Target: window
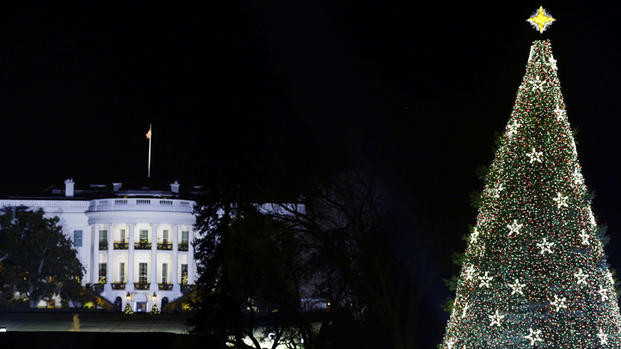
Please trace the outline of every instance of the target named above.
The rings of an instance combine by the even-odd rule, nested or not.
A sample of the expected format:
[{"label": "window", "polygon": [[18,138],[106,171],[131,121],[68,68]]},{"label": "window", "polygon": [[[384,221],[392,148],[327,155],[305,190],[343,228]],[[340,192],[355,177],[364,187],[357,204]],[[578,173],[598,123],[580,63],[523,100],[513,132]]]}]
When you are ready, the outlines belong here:
[{"label": "window", "polygon": [[187,244],[188,243],[189,231],[182,231],[182,242],[183,244]]},{"label": "window", "polygon": [[99,263],[99,277],[106,277],[106,275],[107,263]]},{"label": "window", "polygon": [[186,264],[181,264],[181,276],[182,284],[187,284],[188,282],[188,265]]},{"label": "window", "polygon": [[120,232],[120,242],[125,242],[126,240],[126,233],[125,229],[121,229]]},{"label": "window", "polygon": [[167,284],[168,265],[167,263],[163,263],[162,266],[162,279],[161,279],[163,284]]},{"label": "window", "polygon": [[83,234],[82,230],[74,230],[73,235],[74,233],[74,238],[73,240],[74,246],[78,247],[82,247],[82,234]]},{"label": "window", "polygon": [[148,242],[148,230],[140,230],[140,237],[139,239],[141,243],[145,243]]},{"label": "window", "polygon": [[163,236],[163,243],[167,244],[166,243],[168,242],[168,238],[169,234],[168,235],[168,230],[163,230],[162,234]]},{"label": "window", "polygon": [[122,262],[120,264],[120,270],[119,268],[120,274],[120,282],[125,282],[125,264],[126,263]]},{"label": "window", "polygon": [[100,230],[99,233],[99,238],[100,244],[103,243],[107,243],[107,230]]},{"label": "window", "polygon": [[147,283],[147,263],[139,263],[139,283]]}]

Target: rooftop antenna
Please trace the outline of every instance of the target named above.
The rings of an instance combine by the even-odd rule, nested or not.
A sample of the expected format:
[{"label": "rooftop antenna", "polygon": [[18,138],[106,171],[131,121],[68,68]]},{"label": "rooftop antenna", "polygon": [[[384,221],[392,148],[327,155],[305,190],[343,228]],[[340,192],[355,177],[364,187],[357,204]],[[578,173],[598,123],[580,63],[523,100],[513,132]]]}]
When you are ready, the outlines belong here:
[{"label": "rooftop antenna", "polygon": [[151,157],[151,152],[152,132],[152,125],[150,122],[148,132],[146,133],[146,137],[149,141],[148,152],[148,168],[147,177],[150,178]]}]

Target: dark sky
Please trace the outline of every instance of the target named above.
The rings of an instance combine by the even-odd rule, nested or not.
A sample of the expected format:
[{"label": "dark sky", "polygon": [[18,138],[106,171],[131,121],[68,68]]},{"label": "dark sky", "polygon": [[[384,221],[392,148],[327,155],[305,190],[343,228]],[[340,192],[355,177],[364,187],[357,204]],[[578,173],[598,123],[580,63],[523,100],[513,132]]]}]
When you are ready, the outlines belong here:
[{"label": "dark sky", "polygon": [[542,37],[525,22],[540,2],[520,1],[513,5],[464,2],[316,2],[300,0],[249,4],[224,1],[200,7],[141,5],[34,8],[4,8],[0,13],[0,102],[2,117],[0,137],[4,165],[0,180],[8,187],[43,187],[71,176],[79,183],[143,182],[146,171],[146,133],[149,122],[154,122],[153,175],[156,180],[200,183],[227,178],[273,187],[281,185],[292,187],[309,176],[330,174],[353,166],[370,166],[389,187],[391,202],[408,212],[426,237],[412,252],[428,255],[429,275],[425,275],[437,344],[446,316],[436,312],[436,304],[449,295],[440,280],[456,270],[450,264],[448,254],[466,248],[461,238],[477,214],[469,205],[468,193],[483,188],[474,169],[491,162],[495,132],[502,131],[510,113],[526,64],[531,40],[551,38],[571,125],[578,128],[578,150],[587,184],[597,195],[593,208],[600,221],[608,224],[612,242],[607,248],[614,268],[621,269],[621,236],[620,197],[621,157],[619,107],[621,53],[617,10],[612,4],[549,2],[543,4],[558,20]]}]

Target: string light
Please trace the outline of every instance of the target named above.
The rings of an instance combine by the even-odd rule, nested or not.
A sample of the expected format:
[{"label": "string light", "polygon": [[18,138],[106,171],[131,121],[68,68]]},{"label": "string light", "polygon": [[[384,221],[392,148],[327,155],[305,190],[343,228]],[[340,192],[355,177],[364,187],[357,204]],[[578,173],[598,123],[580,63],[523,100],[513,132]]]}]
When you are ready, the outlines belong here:
[{"label": "string light", "polygon": [[485,188],[474,231],[469,241],[463,261],[464,268],[457,284],[456,297],[460,311],[450,316],[441,348],[519,348],[543,346],[551,348],[589,348],[604,345],[611,348],[621,348],[621,319],[612,277],[610,273],[583,177],[557,74],[557,67],[548,39],[533,42],[525,75],[519,89],[510,119],[485,181]]}]

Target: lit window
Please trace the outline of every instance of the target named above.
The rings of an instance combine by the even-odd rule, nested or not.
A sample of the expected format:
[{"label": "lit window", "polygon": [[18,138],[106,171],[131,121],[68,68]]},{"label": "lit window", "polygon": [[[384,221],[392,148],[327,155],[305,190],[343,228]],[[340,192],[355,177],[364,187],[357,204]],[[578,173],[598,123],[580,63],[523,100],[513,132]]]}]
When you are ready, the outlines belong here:
[{"label": "lit window", "polygon": [[167,263],[163,263],[162,266],[162,283],[167,285],[168,265]]},{"label": "lit window", "polygon": [[139,282],[142,283],[147,283],[147,263],[139,263]]},{"label": "lit window", "polygon": [[140,241],[141,243],[145,243],[148,242],[148,230],[140,230]]}]

